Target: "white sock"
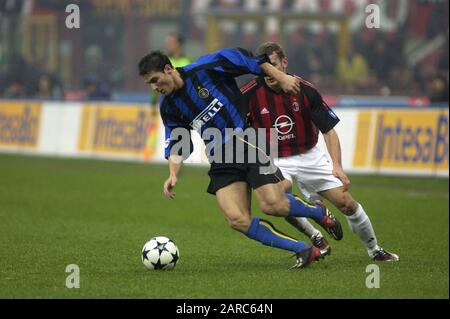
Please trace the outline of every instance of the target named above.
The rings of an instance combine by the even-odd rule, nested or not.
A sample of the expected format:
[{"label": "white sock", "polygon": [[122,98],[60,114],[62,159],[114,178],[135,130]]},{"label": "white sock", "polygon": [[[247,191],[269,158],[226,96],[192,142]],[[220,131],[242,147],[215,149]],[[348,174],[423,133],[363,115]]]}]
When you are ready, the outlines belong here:
[{"label": "white sock", "polygon": [[351,229],[358,237],[362,241],[366,248],[368,252],[369,256],[372,256],[374,251],[378,249],[377,240],[371,223],[369,218],[361,205],[358,202],[358,207],[355,213],[350,216],[346,216],[349,225]]},{"label": "white sock", "polygon": [[309,222],[307,218],[303,217],[293,217],[291,216],[286,218],[287,221],[301,232],[308,236],[310,238],[319,234],[322,238],[323,236],[319,230],[318,230]]}]

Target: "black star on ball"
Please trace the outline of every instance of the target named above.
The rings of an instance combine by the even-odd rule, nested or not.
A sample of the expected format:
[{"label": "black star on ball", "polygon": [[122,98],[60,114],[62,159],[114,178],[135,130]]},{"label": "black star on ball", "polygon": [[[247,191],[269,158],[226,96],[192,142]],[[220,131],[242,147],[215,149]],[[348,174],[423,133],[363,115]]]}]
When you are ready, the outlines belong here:
[{"label": "black star on ball", "polygon": [[147,253],[151,250],[144,250],[142,253],[142,259],[144,260],[148,260]]},{"label": "black star on ball", "polygon": [[166,247],[165,249],[165,244],[158,243],[157,247],[155,248],[158,249],[159,253],[160,256],[162,252],[166,250],[167,251]]},{"label": "black star on ball", "polygon": [[173,258],[172,263],[175,265],[177,262],[179,258],[178,251],[174,254],[171,254]]},{"label": "black star on ball", "polygon": [[162,265],[160,260],[159,257],[157,263],[155,263],[151,262],[154,267],[155,270],[161,269],[165,266],[163,265]]}]

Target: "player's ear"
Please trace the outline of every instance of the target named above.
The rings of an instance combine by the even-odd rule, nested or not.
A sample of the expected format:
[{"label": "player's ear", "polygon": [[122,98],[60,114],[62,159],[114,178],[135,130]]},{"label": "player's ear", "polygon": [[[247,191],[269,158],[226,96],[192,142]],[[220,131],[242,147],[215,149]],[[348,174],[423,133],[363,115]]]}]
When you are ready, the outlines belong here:
[{"label": "player's ear", "polygon": [[282,66],[284,70],[286,70],[288,65],[288,61],[287,57],[284,57],[281,62],[282,62]]},{"label": "player's ear", "polygon": [[170,74],[173,70],[173,68],[168,64],[166,64],[164,68],[164,72],[167,74]]}]

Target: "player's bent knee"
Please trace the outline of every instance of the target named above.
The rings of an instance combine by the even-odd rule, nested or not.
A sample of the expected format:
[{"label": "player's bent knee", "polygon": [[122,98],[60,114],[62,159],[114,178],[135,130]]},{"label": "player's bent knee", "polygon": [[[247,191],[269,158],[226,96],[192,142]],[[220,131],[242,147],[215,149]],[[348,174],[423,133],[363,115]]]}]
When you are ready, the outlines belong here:
[{"label": "player's bent knee", "polygon": [[274,210],[272,205],[268,202],[263,202],[259,204],[261,211],[266,214],[272,215]]},{"label": "player's bent knee", "polygon": [[239,231],[245,234],[247,233],[249,227],[251,222],[250,218],[248,218],[244,216],[241,216],[237,217],[227,218],[228,223],[231,228],[235,230]]},{"label": "player's bent knee", "polygon": [[276,216],[287,216],[289,211],[289,203],[284,201],[279,200],[281,201],[276,201],[270,202],[267,201],[259,204],[262,211],[266,214]]},{"label": "player's bent knee", "polygon": [[356,212],[358,205],[358,204],[349,194],[345,193],[343,193],[337,206],[339,210],[343,213],[348,216],[352,215]]}]

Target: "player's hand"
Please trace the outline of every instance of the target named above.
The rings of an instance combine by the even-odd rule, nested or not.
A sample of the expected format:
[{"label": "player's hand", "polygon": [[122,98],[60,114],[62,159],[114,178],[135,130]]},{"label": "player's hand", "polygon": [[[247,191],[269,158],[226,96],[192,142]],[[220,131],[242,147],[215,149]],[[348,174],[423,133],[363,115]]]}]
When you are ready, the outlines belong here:
[{"label": "player's hand", "polygon": [[175,176],[171,176],[164,182],[163,191],[165,196],[171,199],[172,199],[175,197],[176,193],[172,191],[175,186],[176,186],[177,182],[177,177]]},{"label": "player's hand", "polygon": [[293,76],[285,74],[285,75],[282,81],[279,82],[282,89],[285,93],[297,94],[300,93],[300,83],[299,79],[298,79]]},{"label": "player's hand", "polygon": [[346,175],[342,168],[333,168],[333,175],[339,179],[343,184],[343,186],[344,192],[349,190],[350,185],[350,181]]}]

